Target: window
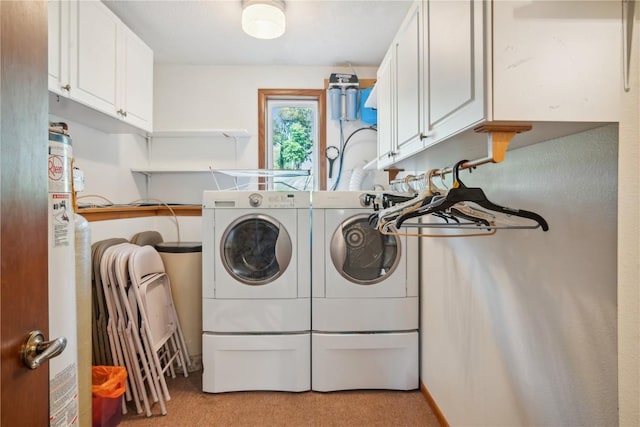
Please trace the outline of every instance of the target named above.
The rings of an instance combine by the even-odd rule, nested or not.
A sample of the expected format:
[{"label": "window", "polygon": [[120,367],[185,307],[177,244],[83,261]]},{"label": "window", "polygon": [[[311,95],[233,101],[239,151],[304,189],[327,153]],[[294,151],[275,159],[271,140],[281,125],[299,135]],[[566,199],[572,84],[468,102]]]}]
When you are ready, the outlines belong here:
[{"label": "window", "polygon": [[265,183],[267,189],[278,190],[289,190],[293,188],[301,190],[326,189],[326,166],[323,156],[326,144],[325,91],[304,89],[300,90],[288,89],[258,89],[259,105],[259,168],[281,170],[311,170],[312,182],[306,177],[268,179]]}]

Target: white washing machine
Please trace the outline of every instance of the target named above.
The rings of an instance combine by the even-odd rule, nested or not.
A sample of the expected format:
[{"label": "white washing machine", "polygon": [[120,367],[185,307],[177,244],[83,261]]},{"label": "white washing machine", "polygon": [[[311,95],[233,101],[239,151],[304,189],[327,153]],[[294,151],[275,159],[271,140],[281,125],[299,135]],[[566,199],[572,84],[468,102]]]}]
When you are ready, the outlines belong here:
[{"label": "white washing machine", "polygon": [[373,213],[372,207],[364,206],[364,192],[313,192],[312,198],[312,390],[329,391],[352,389],[386,389],[409,390],[419,388],[418,351],[419,304],[418,297],[418,245],[417,238],[381,234],[368,223],[368,216]]},{"label": "white washing machine", "polygon": [[310,389],[310,261],[309,257],[310,237],[310,192],[242,191],[205,191],[203,197],[203,281],[202,285],[203,305],[203,392],[222,392],[248,390],[305,391]]}]

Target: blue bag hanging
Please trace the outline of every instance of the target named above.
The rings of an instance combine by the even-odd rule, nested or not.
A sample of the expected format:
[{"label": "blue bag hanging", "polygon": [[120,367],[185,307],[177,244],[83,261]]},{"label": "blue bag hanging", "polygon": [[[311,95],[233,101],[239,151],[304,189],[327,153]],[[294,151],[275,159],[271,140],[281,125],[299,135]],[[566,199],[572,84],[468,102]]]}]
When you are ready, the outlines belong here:
[{"label": "blue bag hanging", "polygon": [[373,88],[366,88],[361,90],[360,103],[360,120],[365,123],[371,125],[377,125],[377,110],[372,108],[368,108],[364,106],[364,105],[368,98]]}]

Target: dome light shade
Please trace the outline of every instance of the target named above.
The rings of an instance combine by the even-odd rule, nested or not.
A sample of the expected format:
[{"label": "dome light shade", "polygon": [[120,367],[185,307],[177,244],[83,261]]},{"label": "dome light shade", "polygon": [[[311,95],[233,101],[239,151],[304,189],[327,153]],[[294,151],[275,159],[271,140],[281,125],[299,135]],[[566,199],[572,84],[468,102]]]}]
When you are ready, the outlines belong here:
[{"label": "dome light shade", "polygon": [[285,8],[283,1],[273,0],[243,0],[242,24],[242,28],[244,32],[253,37],[261,39],[273,39],[279,37],[284,33],[286,25],[284,12]]}]

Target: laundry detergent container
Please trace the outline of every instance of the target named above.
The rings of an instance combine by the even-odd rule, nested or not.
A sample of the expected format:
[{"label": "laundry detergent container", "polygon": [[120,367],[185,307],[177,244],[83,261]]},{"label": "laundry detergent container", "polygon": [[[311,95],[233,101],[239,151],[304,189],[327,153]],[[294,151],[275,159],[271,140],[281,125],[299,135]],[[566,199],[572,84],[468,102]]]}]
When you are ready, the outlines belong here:
[{"label": "laundry detergent container", "polygon": [[196,371],[202,369],[202,242],[162,242],[154,245],[163,260],[165,269],[170,281],[173,300],[190,358],[189,371]]}]

